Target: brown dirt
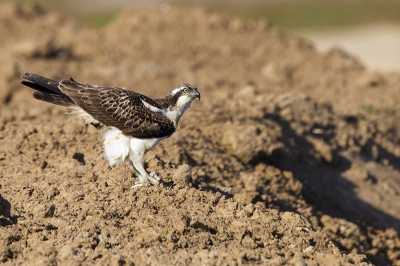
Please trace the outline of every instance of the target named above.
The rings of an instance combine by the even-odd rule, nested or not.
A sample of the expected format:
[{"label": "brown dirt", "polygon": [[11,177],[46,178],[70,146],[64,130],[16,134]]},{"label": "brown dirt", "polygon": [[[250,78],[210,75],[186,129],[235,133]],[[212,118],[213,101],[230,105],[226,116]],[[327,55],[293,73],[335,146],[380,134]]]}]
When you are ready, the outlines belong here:
[{"label": "brown dirt", "polygon": [[[0,261],[7,264],[74,264],[124,265],[163,264],[243,265],[247,264],[296,265],[400,264],[400,157],[399,128],[400,74],[368,73],[360,62],[344,51],[333,50],[323,54],[317,52],[309,41],[289,36],[265,22],[247,22],[227,18],[200,8],[143,8],[124,12],[107,28],[100,30],[86,29],[63,17],[28,5],[21,8],[6,4],[0,7],[0,87]],[[203,97],[183,117],[177,133],[163,142],[146,156],[148,170],[159,170],[167,177],[162,185],[129,190],[135,179],[128,164],[110,168],[102,155],[102,135],[66,114],[64,109],[33,100],[28,89],[19,85],[22,72],[38,73],[57,80],[72,75],[76,80],[94,84],[121,86],[155,97],[161,97],[178,84],[188,82],[197,85]]]}]

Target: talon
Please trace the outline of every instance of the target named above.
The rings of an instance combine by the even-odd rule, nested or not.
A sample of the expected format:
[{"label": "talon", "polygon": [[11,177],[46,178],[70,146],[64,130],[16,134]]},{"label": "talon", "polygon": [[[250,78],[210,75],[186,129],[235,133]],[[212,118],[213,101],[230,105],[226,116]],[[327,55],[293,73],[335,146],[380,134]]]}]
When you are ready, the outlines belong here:
[{"label": "talon", "polygon": [[161,181],[163,179],[163,175],[161,173],[157,173],[156,177],[157,179],[157,180]]},{"label": "talon", "polygon": [[143,186],[143,183],[139,183],[137,180],[135,183],[135,185],[131,186],[130,189],[133,189],[134,188]]},{"label": "talon", "polygon": [[161,174],[158,172],[154,171],[150,173],[149,176],[150,177],[149,180],[154,184],[159,184],[159,180],[160,182],[163,178],[162,174]]},{"label": "talon", "polygon": [[161,181],[163,179],[163,175],[161,173],[157,172],[156,171],[154,177],[159,181]]},{"label": "talon", "polygon": [[159,182],[163,179],[163,175],[158,172],[152,171],[154,172],[149,173],[147,178],[144,178],[144,180],[135,181],[135,184],[129,188],[132,189],[137,187],[141,187],[141,186],[154,184],[155,185],[159,184]]},{"label": "talon", "polygon": [[146,185],[150,185],[150,182],[146,180],[146,181],[143,182],[139,181],[135,181],[135,184],[129,188],[131,189],[139,187]]}]

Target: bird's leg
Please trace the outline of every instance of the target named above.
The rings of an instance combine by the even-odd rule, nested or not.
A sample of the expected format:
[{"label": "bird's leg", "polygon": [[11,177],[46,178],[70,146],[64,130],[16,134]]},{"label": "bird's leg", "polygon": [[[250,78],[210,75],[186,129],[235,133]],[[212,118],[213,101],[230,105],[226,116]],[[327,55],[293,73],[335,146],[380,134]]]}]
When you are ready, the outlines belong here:
[{"label": "bird's leg", "polygon": [[[131,165],[135,171],[139,179],[139,181],[136,181],[134,186],[130,187],[132,188],[142,186],[145,182],[148,186],[150,184],[146,179],[144,176],[148,175],[142,166],[142,173],[140,170],[141,163],[133,163],[133,161],[129,160],[129,161]],[[142,174],[143,172],[144,174],[144,175]]]},{"label": "bird's leg", "polygon": [[150,174],[147,173],[143,166],[142,162],[134,162],[131,160],[130,159],[130,163],[139,177],[139,181],[136,181],[134,185],[130,188],[133,188],[145,185],[150,185],[150,183],[157,184],[159,184],[159,180],[163,179],[162,178],[162,177],[159,173],[155,172],[151,172]]}]

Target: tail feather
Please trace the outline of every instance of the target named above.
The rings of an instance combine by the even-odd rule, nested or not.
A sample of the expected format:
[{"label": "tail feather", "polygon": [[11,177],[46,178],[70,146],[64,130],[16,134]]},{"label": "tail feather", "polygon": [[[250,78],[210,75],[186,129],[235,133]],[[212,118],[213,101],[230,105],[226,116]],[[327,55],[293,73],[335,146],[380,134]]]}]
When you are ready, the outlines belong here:
[{"label": "tail feather", "polygon": [[[39,87],[42,89],[46,89],[51,92],[57,94],[62,94],[61,90],[58,88],[59,82],[34,74],[26,73],[21,77],[33,83],[35,87],[30,87],[36,89]],[[30,85],[24,84],[29,82],[24,81],[23,80],[23,84],[28,86]]]},{"label": "tail feather", "polygon": [[69,97],[65,97],[65,96],[47,93],[37,92],[33,92],[32,95],[34,98],[39,100],[54,104],[68,107],[73,105],[73,103]]},{"label": "tail feather", "polygon": [[29,81],[22,81],[21,83],[26,86],[32,88],[38,92],[33,92],[33,97],[36,99],[51,103],[56,105],[69,106],[74,105],[74,103],[69,96],[65,95],[58,87],[59,86],[59,82],[49,79],[43,77],[35,74],[26,73],[21,77]]}]

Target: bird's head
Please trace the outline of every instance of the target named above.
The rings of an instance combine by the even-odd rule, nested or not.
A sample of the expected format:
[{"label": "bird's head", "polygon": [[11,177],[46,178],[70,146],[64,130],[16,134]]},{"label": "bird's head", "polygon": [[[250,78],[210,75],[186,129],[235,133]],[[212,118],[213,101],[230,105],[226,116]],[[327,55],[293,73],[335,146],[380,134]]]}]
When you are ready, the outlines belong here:
[{"label": "bird's head", "polygon": [[196,98],[200,99],[200,94],[198,91],[196,86],[190,84],[184,83],[182,84],[181,84],[173,90],[167,95],[167,98],[169,98],[171,103],[173,104],[175,108],[183,109],[184,110],[190,107],[191,102]]},{"label": "bird's head", "polygon": [[163,101],[166,105],[164,105],[166,109],[166,116],[172,120],[176,128],[179,121],[185,110],[189,108],[192,101],[196,98],[200,98],[200,94],[197,89],[197,87],[189,84],[183,83],[177,87],[168,94]]}]

